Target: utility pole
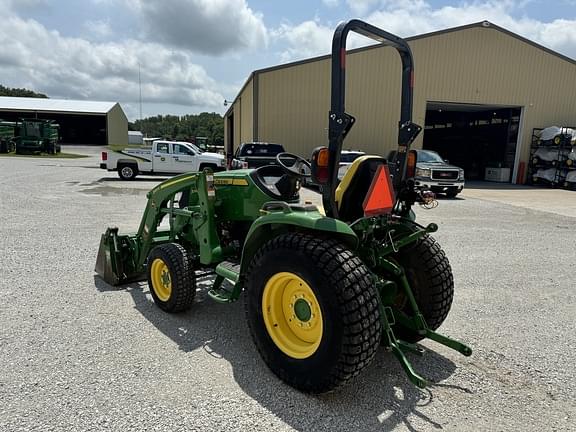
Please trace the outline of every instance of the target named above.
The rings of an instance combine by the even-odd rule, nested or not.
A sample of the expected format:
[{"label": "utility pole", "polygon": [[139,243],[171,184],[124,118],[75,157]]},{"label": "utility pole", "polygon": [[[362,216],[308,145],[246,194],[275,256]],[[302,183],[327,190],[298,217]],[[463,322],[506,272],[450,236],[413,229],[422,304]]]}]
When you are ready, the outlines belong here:
[{"label": "utility pole", "polygon": [[142,113],[142,94],[141,75],[141,69],[140,62],[138,62],[138,71],[139,91],[139,106],[140,120],[142,121],[143,118]]}]

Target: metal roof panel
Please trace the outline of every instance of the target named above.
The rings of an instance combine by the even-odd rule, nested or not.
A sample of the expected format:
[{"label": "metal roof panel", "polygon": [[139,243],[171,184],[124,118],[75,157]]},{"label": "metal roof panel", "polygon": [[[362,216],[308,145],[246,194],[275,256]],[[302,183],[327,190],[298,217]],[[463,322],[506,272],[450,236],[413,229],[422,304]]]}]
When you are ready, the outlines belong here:
[{"label": "metal roof panel", "polygon": [[9,110],[63,112],[78,113],[101,114],[107,114],[118,102],[85,101],[62,99],[39,98],[17,97],[0,97],[0,110]]}]

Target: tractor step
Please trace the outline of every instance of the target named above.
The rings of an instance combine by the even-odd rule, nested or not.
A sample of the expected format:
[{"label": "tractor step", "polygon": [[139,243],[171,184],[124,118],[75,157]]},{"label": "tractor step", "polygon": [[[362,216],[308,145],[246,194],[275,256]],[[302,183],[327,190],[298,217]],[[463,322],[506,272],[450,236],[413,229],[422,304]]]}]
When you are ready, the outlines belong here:
[{"label": "tractor step", "polygon": [[[230,303],[236,301],[239,296],[239,291],[238,281],[240,273],[240,263],[232,261],[224,261],[217,265],[215,271],[217,275],[213,288],[208,291],[208,295],[217,302],[222,303]],[[222,285],[224,278],[234,283],[234,288],[231,290],[222,289]]]},{"label": "tractor step", "polygon": [[235,283],[237,282],[239,277],[240,271],[240,263],[232,261],[224,261],[217,265],[216,270],[215,269],[216,274]]}]

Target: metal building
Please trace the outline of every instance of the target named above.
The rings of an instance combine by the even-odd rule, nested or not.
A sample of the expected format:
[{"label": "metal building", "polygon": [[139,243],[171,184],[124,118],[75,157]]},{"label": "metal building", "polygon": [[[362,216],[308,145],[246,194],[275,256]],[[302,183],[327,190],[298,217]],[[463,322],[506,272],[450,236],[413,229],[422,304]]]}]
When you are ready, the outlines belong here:
[{"label": "metal building", "polygon": [[118,145],[127,145],[128,137],[128,120],[120,105],[114,102],[81,101],[38,98],[12,97],[0,97],[0,120],[15,121],[21,118],[34,118],[54,120],[60,125],[61,143],[66,144],[103,145],[113,144]]},{"label": "metal building", "polygon": [[[468,179],[482,179],[487,167],[505,168],[511,182],[524,182],[533,129],[554,125],[563,126],[576,124],[576,61],[493,24],[487,21],[408,38],[415,62],[414,122],[425,127],[414,147],[436,150],[447,160],[466,169]],[[327,144],[330,75],[330,56],[324,56],[252,72],[225,115],[225,138],[228,152],[232,152],[242,142],[261,141],[282,143],[288,151],[308,157],[314,147]],[[386,155],[397,143],[400,95],[400,61],[395,49],[382,46],[370,46],[350,51],[347,57],[347,83],[346,110],[358,120],[343,144],[345,148]]]}]

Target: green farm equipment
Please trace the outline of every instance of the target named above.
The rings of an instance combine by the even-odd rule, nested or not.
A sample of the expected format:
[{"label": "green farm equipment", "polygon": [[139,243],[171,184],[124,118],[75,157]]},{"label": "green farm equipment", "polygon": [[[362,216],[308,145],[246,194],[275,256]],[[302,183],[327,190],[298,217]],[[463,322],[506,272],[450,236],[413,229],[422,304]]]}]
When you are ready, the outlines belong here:
[{"label": "green farm equipment", "polygon": [[17,122],[13,122],[0,120],[0,154],[4,154],[14,152],[15,149],[14,134]]},{"label": "green farm equipment", "polygon": [[[277,156],[277,165],[215,173],[207,169],[174,177],[156,186],[147,194],[148,202],[137,234],[123,235],[111,227],[102,236],[95,271],[113,286],[147,279],[154,302],[167,313],[187,310],[193,305],[197,278],[215,274],[208,296],[220,303],[234,302],[243,294],[250,333],[265,363],[281,380],[302,391],[313,393],[328,392],[350,381],[372,361],[380,345],[394,354],[415,386],[425,387],[428,382],[414,370],[405,353],[424,351],[416,342],[428,337],[469,357],[471,348],[434,331],[444,322],[452,303],[454,287],[451,267],[442,249],[429,234],[438,230],[436,225],[419,226],[411,209],[415,203],[430,204],[431,196],[414,188],[415,152],[409,148],[422,128],[411,121],[413,65],[409,45],[402,39],[357,19],[339,25],[333,37],[331,104],[329,115],[329,146],[314,150],[310,163],[295,154],[283,153]],[[337,178],[342,142],[355,121],[344,109],[346,38],[351,30],[396,48],[402,61],[402,88],[398,148],[392,161],[375,155],[357,158],[340,183]],[[307,176],[322,189],[323,210],[309,203],[300,203],[299,188],[302,178]]]},{"label": "green farm equipment", "polygon": [[52,120],[36,119],[22,119],[16,123],[15,132],[15,150],[17,154],[27,154],[42,153],[55,154],[60,152],[61,148],[59,141],[59,125]]}]

